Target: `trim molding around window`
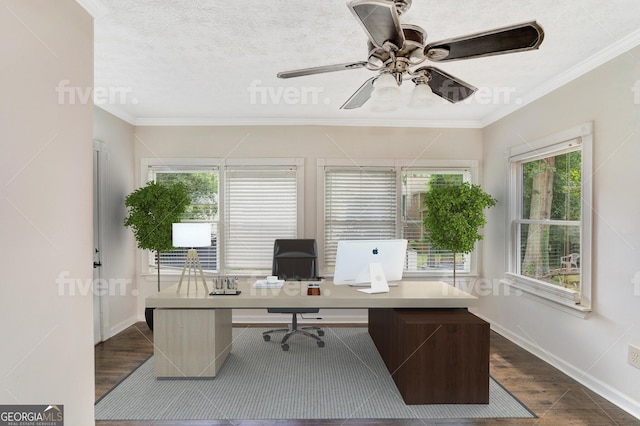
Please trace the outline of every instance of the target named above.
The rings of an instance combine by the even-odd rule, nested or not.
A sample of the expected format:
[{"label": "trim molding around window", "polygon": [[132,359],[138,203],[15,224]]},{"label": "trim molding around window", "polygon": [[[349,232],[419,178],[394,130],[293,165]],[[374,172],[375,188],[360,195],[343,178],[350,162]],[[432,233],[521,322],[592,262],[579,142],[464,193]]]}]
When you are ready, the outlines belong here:
[{"label": "trim molding around window", "polygon": [[593,122],[584,124],[513,148],[508,152],[509,161],[507,234],[509,238],[506,253],[507,270],[503,282],[533,296],[542,298],[546,305],[550,302],[584,313],[591,312],[592,281],[591,276],[592,254],[592,218]]},{"label": "trim molding around window", "polygon": [[[281,197],[286,191],[287,222],[288,236],[295,238],[304,228],[304,158],[199,158],[141,158],[140,184],[144,185],[154,174],[149,171],[176,172],[187,172],[193,170],[214,170],[217,174],[218,184],[217,211],[218,215],[215,226],[217,230],[215,270],[209,271],[218,274],[270,274],[271,263],[266,266],[264,259],[272,255],[272,243],[267,244],[269,227],[265,224],[272,224],[274,229],[280,232],[282,225],[279,216],[269,221],[268,212],[263,209],[269,203],[255,201],[255,206],[262,207],[261,220],[263,237],[256,236],[251,242],[259,245],[261,249],[268,250],[262,256],[258,256],[255,265],[247,263],[240,246],[236,244],[233,248],[239,259],[230,259],[226,251],[230,234],[236,232],[234,238],[241,238],[237,235],[238,225],[242,230],[245,225],[255,222],[255,218],[247,214],[247,205],[256,194],[245,192],[246,188],[251,188],[250,180],[255,179],[262,183],[269,181],[277,192],[276,196]],[[156,269],[149,261],[148,251],[143,251],[140,263],[140,272],[149,281],[156,279]],[[168,281],[173,280],[180,271],[161,267],[161,277]],[[260,194],[266,194],[272,187],[261,185]],[[282,171],[285,180],[278,179],[278,171]],[[229,218],[236,211],[241,213],[238,217]],[[236,231],[230,230],[230,226],[236,226]],[[283,206],[276,212],[281,215]],[[235,190],[239,191],[234,195],[229,192]],[[245,241],[244,246],[252,245]]]}]

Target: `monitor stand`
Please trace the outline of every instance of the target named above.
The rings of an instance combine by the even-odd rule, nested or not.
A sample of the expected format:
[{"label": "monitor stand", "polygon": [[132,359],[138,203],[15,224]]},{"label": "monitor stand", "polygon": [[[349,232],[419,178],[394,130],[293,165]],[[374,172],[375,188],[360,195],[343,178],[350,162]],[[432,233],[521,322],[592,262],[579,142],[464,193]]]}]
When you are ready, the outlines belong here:
[{"label": "monitor stand", "polygon": [[358,291],[369,294],[382,293],[389,292],[389,286],[386,279],[381,263],[370,263],[369,266],[370,270],[371,286],[370,288],[362,289],[358,289]]},{"label": "monitor stand", "polygon": [[[390,282],[392,283],[387,282],[384,272],[380,263],[370,263],[369,266],[370,272],[369,276],[372,277],[369,282],[355,283],[349,283],[349,286],[354,287],[374,287],[375,276],[379,278],[389,287],[395,287],[398,285],[397,282]],[[371,268],[374,267],[375,271]]]}]

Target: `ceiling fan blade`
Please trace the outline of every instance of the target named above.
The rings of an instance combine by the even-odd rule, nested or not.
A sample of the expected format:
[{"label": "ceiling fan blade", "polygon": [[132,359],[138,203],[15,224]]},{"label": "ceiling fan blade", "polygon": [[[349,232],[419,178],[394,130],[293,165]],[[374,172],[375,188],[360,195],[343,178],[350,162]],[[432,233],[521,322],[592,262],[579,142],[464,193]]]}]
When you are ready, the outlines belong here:
[{"label": "ceiling fan blade", "polygon": [[363,61],[359,62],[347,63],[340,64],[323,66],[301,69],[281,72],[277,74],[277,78],[284,78],[282,79],[297,77],[330,72],[352,69],[362,68],[366,66],[368,62]]},{"label": "ceiling fan blade", "polygon": [[348,6],[352,11],[363,27],[373,45],[381,49],[385,42],[390,41],[400,50],[404,44],[404,36],[394,2],[387,0],[354,0],[349,2]]},{"label": "ceiling fan blade", "polygon": [[374,89],[374,82],[377,78],[377,76],[369,79],[339,108],[342,109],[352,109],[359,108],[367,102],[371,95]]},{"label": "ceiling fan blade", "polygon": [[465,99],[472,95],[477,89],[473,86],[434,67],[423,67],[430,73],[431,77],[428,83],[433,93],[453,103],[455,103]]},{"label": "ceiling fan blade", "polygon": [[531,50],[537,49],[543,41],[544,31],[537,22],[533,21],[523,24],[515,25],[470,35],[459,37],[428,44],[424,50],[425,56],[432,61],[440,62],[496,55]]}]

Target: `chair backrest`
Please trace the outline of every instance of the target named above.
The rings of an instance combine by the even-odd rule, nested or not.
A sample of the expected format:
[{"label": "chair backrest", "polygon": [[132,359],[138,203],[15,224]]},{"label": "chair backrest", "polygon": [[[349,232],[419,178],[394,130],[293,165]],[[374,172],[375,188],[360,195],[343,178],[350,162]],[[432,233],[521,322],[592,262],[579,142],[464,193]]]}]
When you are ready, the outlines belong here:
[{"label": "chair backrest", "polygon": [[277,239],[274,243],[273,261],[272,268],[272,275],[278,276],[281,279],[295,279],[300,280],[317,279],[318,275],[317,260],[318,256],[316,239]]}]

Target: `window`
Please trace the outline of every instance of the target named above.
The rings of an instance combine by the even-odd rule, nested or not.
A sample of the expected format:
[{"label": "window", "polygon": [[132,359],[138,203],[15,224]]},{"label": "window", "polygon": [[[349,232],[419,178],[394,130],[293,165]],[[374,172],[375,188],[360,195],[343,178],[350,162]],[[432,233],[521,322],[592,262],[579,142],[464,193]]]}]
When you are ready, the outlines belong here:
[{"label": "window", "polygon": [[[406,272],[430,271],[435,272],[453,272],[453,253],[433,246],[429,240],[428,232],[424,227],[424,196],[432,187],[451,184],[460,184],[464,182],[470,182],[471,175],[469,171],[452,170],[416,169],[411,168],[402,170],[402,237],[408,240]],[[456,272],[470,272],[471,264],[471,254],[456,254]]]},{"label": "window", "polygon": [[[467,181],[471,182],[477,171],[477,164],[473,161],[410,161],[398,160],[389,162],[379,161],[357,162],[367,164],[361,167],[345,164],[335,160],[319,160],[318,165],[318,180],[322,186],[324,198],[323,223],[317,230],[323,233],[324,243],[323,274],[330,274],[334,271],[337,242],[344,239],[384,239],[403,238],[408,240],[407,258],[404,276],[419,276],[440,275],[453,271],[453,257],[451,252],[440,250],[432,246],[423,225],[423,206],[424,194],[435,185],[442,185]],[[474,273],[474,255],[457,255],[456,271]]]},{"label": "window", "polygon": [[326,168],[324,177],[325,183],[324,239],[325,273],[333,272],[338,241],[349,239],[389,239],[396,238],[396,213],[397,207],[396,171],[391,168]]},{"label": "window", "polygon": [[[218,169],[213,167],[209,168],[199,168],[186,166],[178,167],[155,166],[149,168],[149,179],[165,185],[171,185],[177,183],[181,183],[186,187],[191,203],[187,208],[182,218],[182,222],[205,222],[211,224],[211,247],[196,248],[203,269],[209,271],[218,271],[218,225],[219,221],[218,210]],[[183,247],[169,252],[160,253],[160,262],[161,268],[183,268],[188,249]],[[156,259],[153,253],[149,253],[149,265],[156,268]]]},{"label": "window", "polygon": [[[182,221],[211,223],[212,232],[212,246],[197,249],[204,271],[213,273],[246,275],[257,274],[264,275],[270,273],[273,250],[273,243],[276,238],[296,238],[302,222],[302,201],[303,159],[175,159],[143,159],[142,166],[147,179],[153,179],[160,183],[171,184],[179,181],[186,186],[192,203],[183,216]],[[161,272],[179,273],[183,267],[187,249],[177,249],[161,255]],[[143,266],[145,271],[156,268],[154,253],[149,253],[147,264]]]},{"label": "window", "polygon": [[225,215],[226,220],[225,241],[225,264],[229,273],[245,274],[271,271],[274,240],[278,238],[297,238],[297,172],[295,167],[248,168],[244,167],[232,167],[225,171],[226,180]]},{"label": "window", "polygon": [[590,241],[591,237],[590,220],[591,193],[589,171],[591,167],[591,125],[587,125],[511,150],[511,201],[510,226],[511,240],[509,270],[508,276],[511,284],[523,290],[554,301],[581,309],[590,309]]}]

